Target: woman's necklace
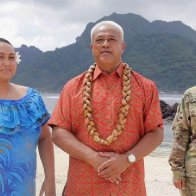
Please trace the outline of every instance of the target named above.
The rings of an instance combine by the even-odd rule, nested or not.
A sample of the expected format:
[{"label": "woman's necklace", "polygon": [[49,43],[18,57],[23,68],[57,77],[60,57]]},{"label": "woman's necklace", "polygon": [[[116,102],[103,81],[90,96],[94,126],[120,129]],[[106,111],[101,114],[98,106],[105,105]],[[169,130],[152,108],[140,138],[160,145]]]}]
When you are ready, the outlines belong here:
[{"label": "woman's necklace", "polygon": [[92,91],[93,79],[93,75],[95,68],[95,64],[90,66],[90,67],[85,75],[84,87],[83,92],[83,108],[85,120],[85,122],[88,132],[91,136],[95,142],[105,145],[109,145],[115,141],[119,135],[121,135],[124,129],[126,123],[128,111],[129,109],[129,102],[131,95],[131,82],[130,84],[131,68],[126,64],[124,64],[123,77],[123,78],[122,101],[118,118],[118,121],[116,127],[112,130],[112,134],[110,135],[105,139],[104,139],[100,137],[93,120],[93,110],[91,100],[92,102]]}]

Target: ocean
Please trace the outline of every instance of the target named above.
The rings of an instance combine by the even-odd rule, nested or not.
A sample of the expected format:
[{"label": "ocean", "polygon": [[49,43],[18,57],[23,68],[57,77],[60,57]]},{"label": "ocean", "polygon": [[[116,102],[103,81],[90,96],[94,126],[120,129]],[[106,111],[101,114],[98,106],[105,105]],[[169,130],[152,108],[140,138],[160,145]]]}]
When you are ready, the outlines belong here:
[{"label": "ocean", "polygon": [[[151,156],[168,156],[169,152],[170,154],[172,143],[173,137],[173,133],[171,125],[171,122],[165,122],[164,125],[164,139],[162,143],[155,151],[151,153]],[[52,113],[59,96],[58,94],[42,94],[43,99],[49,112]],[[169,94],[161,93],[160,95],[160,99],[171,105],[172,105],[175,103],[179,103],[182,96],[181,94]]]}]

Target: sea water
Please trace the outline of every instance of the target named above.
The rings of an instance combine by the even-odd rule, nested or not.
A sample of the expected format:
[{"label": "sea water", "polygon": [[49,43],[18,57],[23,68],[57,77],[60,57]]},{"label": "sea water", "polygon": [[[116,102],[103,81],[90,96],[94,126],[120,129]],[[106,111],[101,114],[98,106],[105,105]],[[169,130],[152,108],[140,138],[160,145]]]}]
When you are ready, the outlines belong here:
[{"label": "sea water", "polygon": [[[169,152],[170,154],[173,139],[172,122],[164,122],[164,139],[161,145],[152,153],[151,152],[151,156],[168,156]],[[52,112],[59,97],[59,95],[57,94],[42,94],[44,101],[49,112],[52,113]],[[170,105],[172,105],[175,103],[179,103],[182,96],[181,94],[160,94],[160,99],[164,101]]]}]

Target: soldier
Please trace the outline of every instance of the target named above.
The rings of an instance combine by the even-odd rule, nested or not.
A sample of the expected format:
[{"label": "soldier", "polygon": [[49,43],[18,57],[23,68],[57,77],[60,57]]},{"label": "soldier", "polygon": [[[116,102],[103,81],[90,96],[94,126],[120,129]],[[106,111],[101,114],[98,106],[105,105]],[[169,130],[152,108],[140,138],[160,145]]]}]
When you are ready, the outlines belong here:
[{"label": "soldier", "polygon": [[174,137],[173,149],[170,155],[169,162],[171,166],[173,173],[173,183],[175,187],[179,189],[182,196],[196,196],[196,86],[186,90],[180,104],[179,104],[177,112],[173,123]]}]

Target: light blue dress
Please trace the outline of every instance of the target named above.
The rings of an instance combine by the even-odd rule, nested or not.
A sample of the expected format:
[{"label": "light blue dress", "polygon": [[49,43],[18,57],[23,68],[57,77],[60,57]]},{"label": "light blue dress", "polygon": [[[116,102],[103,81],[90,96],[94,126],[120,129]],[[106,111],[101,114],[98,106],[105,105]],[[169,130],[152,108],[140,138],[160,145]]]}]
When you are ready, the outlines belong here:
[{"label": "light blue dress", "polygon": [[27,94],[22,98],[18,100],[8,100],[0,99],[0,196],[31,196],[35,195],[35,188],[36,166],[36,149],[38,141],[41,131],[41,126],[45,124],[49,118],[49,114],[39,93],[35,90],[31,88],[28,88]]}]

